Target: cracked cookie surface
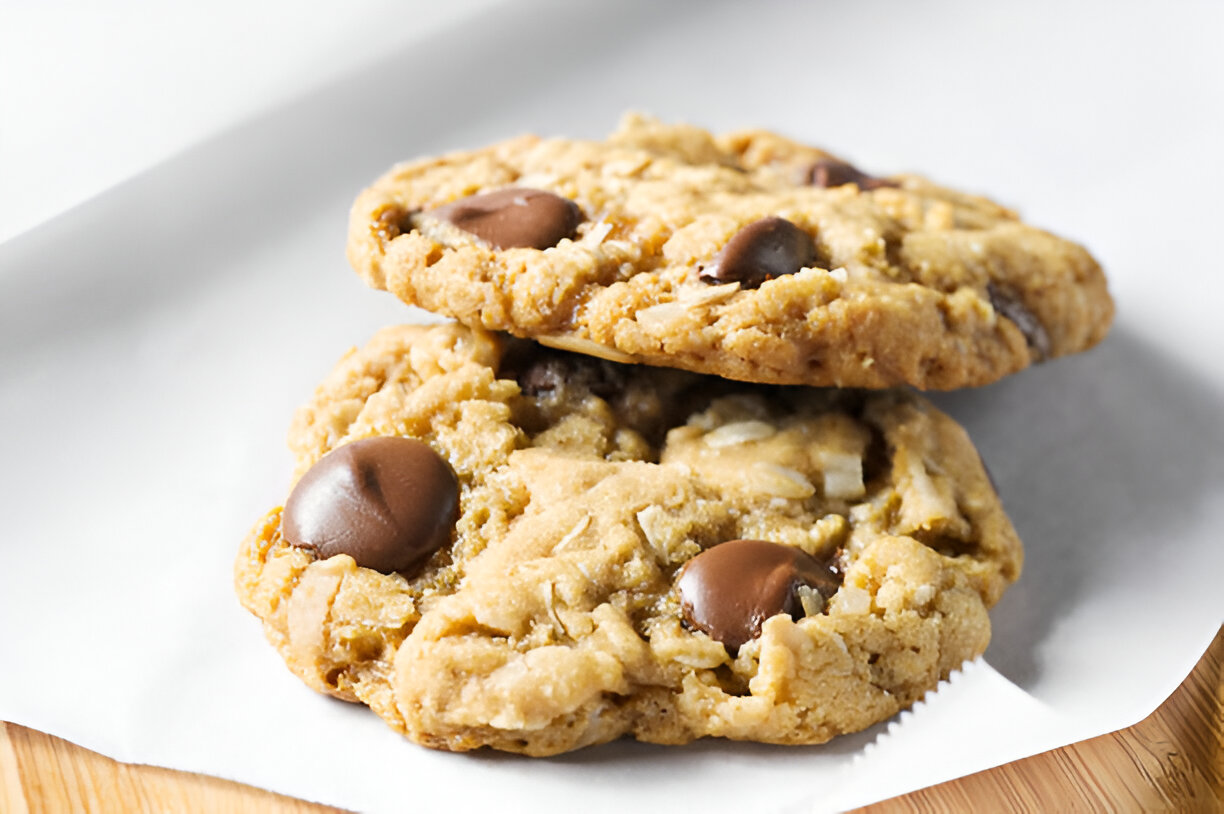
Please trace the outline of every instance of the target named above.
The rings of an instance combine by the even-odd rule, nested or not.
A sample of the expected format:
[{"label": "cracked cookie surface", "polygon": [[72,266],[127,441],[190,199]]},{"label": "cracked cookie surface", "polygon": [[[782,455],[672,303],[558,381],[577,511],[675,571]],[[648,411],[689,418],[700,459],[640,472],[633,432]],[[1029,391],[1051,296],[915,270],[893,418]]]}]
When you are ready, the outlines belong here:
[{"label": "cracked cookie surface", "polygon": [[[708,736],[779,743],[818,743],[887,718],[915,701],[989,642],[988,610],[1021,569],[1022,549],[973,446],[960,426],[915,394],[747,385],[666,368],[627,366],[453,325],[389,327],[343,359],[294,418],[290,436],[299,484],[327,454],[386,437],[424,442],[453,473],[458,500],[449,541],[404,573],[361,567],[347,552],[328,557],[287,541],[281,507],[268,512],[243,543],[235,564],[236,591],[296,675],[319,691],[366,705],[418,744],[453,750],[490,747],[535,755],[552,754],[624,736],[673,745]],[[713,552],[729,553],[743,539],[735,569],[766,559],[798,570],[767,586],[778,598],[749,597],[756,619],[736,619]]]},{"label": "cracked cookie surface", "polygon": [[[475,326],[536,338],[544,343],[627,362],[675,367],[752,382],[878,388],[907,384],[926,390],[986,384],[1039,360],[1088,349],[1106,334],[1114,309],[1099,265],[1081,246],[1020,222],[1014,213],[983,198],[948,190],[913,174],[874,178],[817,149],[760,131],[716,136],[696,128],[629,116],[604,143],[523,136],[482,149],[401,164],[359,195],[350,214],[349,262],[368,283],[413,304]],[[729,245],[770,219],[787,221],[792,234],[738,253],[739,264],[725,263]]]}]

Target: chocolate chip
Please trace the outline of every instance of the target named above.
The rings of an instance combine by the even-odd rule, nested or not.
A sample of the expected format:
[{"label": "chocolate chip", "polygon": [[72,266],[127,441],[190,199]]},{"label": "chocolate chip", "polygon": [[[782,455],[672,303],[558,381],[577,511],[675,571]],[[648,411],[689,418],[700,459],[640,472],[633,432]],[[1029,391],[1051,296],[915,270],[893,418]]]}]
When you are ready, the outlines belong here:
[{"label": "chocolate chip", "polygon": [[512,378],[517,381],[524,395],[531,397],[547,396],[557,392],[563,387],[582,389],[607,400],[623,392],[628,382],[628,376],[623,365],[587,356],[549,348],[523,340],[518,340],[507,349],[497,372],[500,378]]},{"label": "chocolate chip", "polygon": [[754,288],[769,279],[794,273],[813,264],[817,256],[814,240],[809,234],[789,221],[779,217],[768,217],[752,223],[739,230],[728,242],[714,259],[713,263],[698,274],[701,280],[715,284],[738,282],[745,288]]},{"label": "chocolate chip", "polygon": [[329,452],[301,478],[286,502],[282,520],[282,534],[291,545],[313,550],[321,559],[348,553],[359,565],[386,573],[411,570],[449,542],[457,511],[458,483],[448,464],[425,443],[408,438],[376,437],[347,443]]},{"label": "chocolate chip", "polygon": [[553,392],[560,388],[565,382],[565,368],[558,360],[540,359],[515,376],[523,394],[530,397],[535,397]]},{"label": "chocolate chip", "polygon": [[1036,316],[1027,308],[1019,298],[990,283],[987,287],[987,293],[992,306],[996,312],[1014,323],[1024,336],[1028,345],[1035,354],[1038,360],[1043,360],[1050,355],[1051,345],[1048,333]]},{"label": "chocolate chip", "polygon": [[806,183],[814,186],[828,188],[854,183],[864,190],[871,190],[883,187],[896,187],[897,183],[866,174],[849,163],[833,159],[822,159],[813,163],[806,172]]},{"label": "chocolate chip", "polygon": [[522,247],[544,249],[554,246],[563,239],[572,237],[583,216],[575,202],[546,191],[526,188],[507,188],[501,190],[470,196],[427,212],[428,217],[449,222],[499,249]]},{"label": "chocolate chip", "polygon": [[726,646],[729,652],[734,653],[745,643],[759,636],[764,620],[783,612],[793,618],[804,616],[801,596],[805,588],[816,590],[825,601],[838,589],[839,577],[835,570],[795,547],[760,540],[735,540],[714,546],[690,560],[681,570],[678,582],[682,614],[690,626],[706,633]]}]

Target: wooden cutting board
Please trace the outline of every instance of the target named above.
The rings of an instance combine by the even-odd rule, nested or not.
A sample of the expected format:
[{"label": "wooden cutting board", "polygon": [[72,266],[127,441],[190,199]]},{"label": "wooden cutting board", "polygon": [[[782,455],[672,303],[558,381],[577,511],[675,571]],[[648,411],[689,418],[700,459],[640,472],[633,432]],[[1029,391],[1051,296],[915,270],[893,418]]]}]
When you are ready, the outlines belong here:
[{"label": "wooden cutting board", "polygon": [[[860,809],[867,814],[909,812],[1020,811],[1224,812],[1224,629],[1187,680],[1155,714],[1133,727]],[[54,737],[13,724],[0,724],[0,813],[15,814],[50,812],[234,812],[238,814],[317,814],[335,810],[212,777],[117,762]]]}]

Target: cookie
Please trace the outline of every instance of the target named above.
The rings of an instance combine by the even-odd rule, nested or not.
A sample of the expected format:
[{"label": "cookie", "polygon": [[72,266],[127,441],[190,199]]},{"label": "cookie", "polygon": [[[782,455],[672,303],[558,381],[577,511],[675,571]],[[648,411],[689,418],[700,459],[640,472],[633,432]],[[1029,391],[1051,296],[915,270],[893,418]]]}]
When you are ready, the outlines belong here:
[{"label": "cookie", "polygon": [[1012,211],[982,198],[949,190],[915,175],[872,176],[829,154],[762,131],[715,137],[700,129],[631,116],[604,142],[519,137],[488,148],[400,164],[357,198],[350,215],[349,261],[369,285],[471,326],[494,329],[617,361],[674,367],[752,382],[874,388],[908,385],[923,389],[947,389],[986,384],[1038,361],[1087,349],[1105,336],[1114,310],[1100,267],[1083,247],[1020,222]]},{"label": "cookie", "polygon": [[284,507],[269,511],[242,544],[235,565],[236,591],[295,674],[317,691],[363,703],[417,743],[453,751],[488,747],[544,756],[625,736],[667,745],[714,737],[790,744],[818,743],[887,718],[915,701],[961,663],[982,653],[991,634],[987,609],[1019,574],[1022,550],[975,449],[959,426],[911,391],[874,392],[745,384],[672,369],[620,364],[454,325],[391,327],[345,358],[295,417],[290,434],[297,480]]}]

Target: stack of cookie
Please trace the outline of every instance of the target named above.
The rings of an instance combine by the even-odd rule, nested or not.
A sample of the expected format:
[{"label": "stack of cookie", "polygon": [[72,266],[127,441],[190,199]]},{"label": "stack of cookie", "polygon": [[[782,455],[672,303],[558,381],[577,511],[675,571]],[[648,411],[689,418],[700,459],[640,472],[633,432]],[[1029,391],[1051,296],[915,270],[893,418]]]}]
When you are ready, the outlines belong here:
[{"label": "stack of cookie", "polygon": [[401,164],[359,196],[352,213],[348,257],[367,283],[458,323],[387,328],[345,358],[294,418],[295,487],[245,540],[236,564],[237,591],[294,673],[319,691],[365,704],[417,743],[455,751],[485,746],[543,756],[623,736],[672,745],[708,736],[779,743],[818,743],[882,720],[911,704],[989,642],[988,609],[1019,574],[1023,551],[978,455],[962,428],[911,390],[983,385],[1039,360],[1086,349],[1105,335],[1113,310],[1100,269],[1083,248],[1021,223],[1005,208],[910,175],[875,178],[820,150],[760,131],[721,136],[632,116],[605,142],[519,138],[483,149]]}]

